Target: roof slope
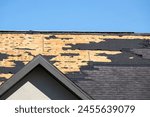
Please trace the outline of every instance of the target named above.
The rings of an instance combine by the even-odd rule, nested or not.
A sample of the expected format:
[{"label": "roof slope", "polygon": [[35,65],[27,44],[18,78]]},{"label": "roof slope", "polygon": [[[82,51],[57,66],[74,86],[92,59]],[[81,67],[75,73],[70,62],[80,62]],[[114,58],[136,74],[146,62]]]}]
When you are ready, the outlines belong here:
[{"label": "roof slope", "polygon": [[80,74],[78,73],[71,74],[68,76],[73,77],[74,77],[72,80],[85,91],[95,99],[108,100],[123,100],[121,99],[131,100],[136,99],[134,100],[150,99],[150,67],[136,66],[104,66],[96,64],[94,64],[88,68],[86,67],[81,70]]},{"label": "roof slope", "polygon": [[45,57],[48,61],[56,67],[62,72],[70,79],[83,89],[95,99],[150,99],[149,93],[150,91],[149,85],[150,71],[150,34],[140,33],[118,32],[112,33],[114,32],[53,32],[31,31],[2,31],[0,34],[0,82],[2,83],[6,81],[14,74],[15,74],[37,55],[40,54]]}]

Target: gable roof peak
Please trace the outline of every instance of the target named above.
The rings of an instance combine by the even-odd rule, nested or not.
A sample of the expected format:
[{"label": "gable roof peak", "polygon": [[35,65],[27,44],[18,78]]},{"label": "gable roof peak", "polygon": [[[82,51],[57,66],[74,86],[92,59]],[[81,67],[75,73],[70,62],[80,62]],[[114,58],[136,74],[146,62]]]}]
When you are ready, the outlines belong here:
[{"label": "gable roof peak", "polygon": [[84,100],[86,100],[93,99],[88,95],[76,85],[70,80],[60,71],[54,66],[47,61],[40,53],[39,55],[38,55],[21,69],[21,70],[11,77],[10,79],[0,86],[0,98],[1,100],[1,96],[11,88],[18,82],[22,79],[24,78],[24,76],[28,74],[28,73],[39,65],[41,65],[46,70],[54,76],[54,78],[64,85],[71,91],[75,94],[80,98]]}]

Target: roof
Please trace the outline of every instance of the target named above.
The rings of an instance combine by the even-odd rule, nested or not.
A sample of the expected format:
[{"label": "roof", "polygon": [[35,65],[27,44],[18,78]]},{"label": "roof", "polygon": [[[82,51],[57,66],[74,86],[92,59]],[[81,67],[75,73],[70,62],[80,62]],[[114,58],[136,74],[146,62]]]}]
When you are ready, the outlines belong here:
[{"label": "roof", "polygon": [[40,54],[45,58],[58,69],[66,76],[94,99],[150,99],[150,48],[150,37],[149,33],[118,32],[70,32],[38,31],[1,31],[0,34],[1,43],[0,44],[0,80],[2,83],[6,81],[14,74],[15,74],[37,55]]},{"label": "roof", "polygon": [[9,90],[13,86],[18,82],[24,78],[24,76],[25,76],[30,72],[36,67],[39,65],[41,65],[43,67],[50,73],[54,76],[54,78],[60,82],[70,90],[81,99],[85,100],[89,99],[93,99],[89,96],[76,85],[70,80],[62,73],[55,67],[52,65],[47,61],[40,55],[39,55],[37,56],[30,62],[18,72],[14,75],[2,85],[0,87],[0,97]]}]

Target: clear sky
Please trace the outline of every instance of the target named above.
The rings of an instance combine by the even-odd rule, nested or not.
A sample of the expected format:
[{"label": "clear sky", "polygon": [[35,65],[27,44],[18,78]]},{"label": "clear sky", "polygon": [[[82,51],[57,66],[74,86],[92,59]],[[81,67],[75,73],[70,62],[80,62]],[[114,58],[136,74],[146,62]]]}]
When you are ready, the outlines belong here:
[{"label": "clear sky", "polygon": [[104,31],[111,32],[150,32],[150,0],[0,0],[0,30],[38,30],[61,31],[95,31],[106,32]]}]

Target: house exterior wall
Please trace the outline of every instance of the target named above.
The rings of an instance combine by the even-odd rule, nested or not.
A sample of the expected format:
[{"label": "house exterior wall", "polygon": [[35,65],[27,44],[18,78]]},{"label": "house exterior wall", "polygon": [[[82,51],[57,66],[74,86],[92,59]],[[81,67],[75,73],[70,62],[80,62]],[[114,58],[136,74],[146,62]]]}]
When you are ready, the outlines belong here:
[{"label": "house exterior wall", "polygon": [[27,82],[16,91],[5,100],[49,100],[51,99],[47,96],[32,84],[29,82]]}]

